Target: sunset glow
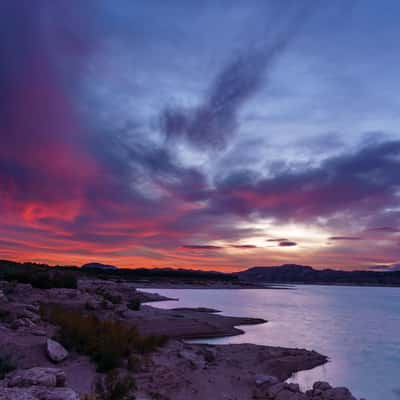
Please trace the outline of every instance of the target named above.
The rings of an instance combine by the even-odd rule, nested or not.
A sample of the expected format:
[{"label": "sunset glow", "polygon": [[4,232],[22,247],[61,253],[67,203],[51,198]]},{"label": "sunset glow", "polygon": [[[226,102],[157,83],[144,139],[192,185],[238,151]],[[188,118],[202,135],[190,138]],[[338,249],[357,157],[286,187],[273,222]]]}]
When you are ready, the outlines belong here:
[{"label": "sunset glow", "polygon": [[400,263],[400,119],[397,89],[390,83],[398,72],[398,24],[396,13],[376,15],[370,2],[354,4],[352,25],[348,24],[350,11],[342,12],[347,6],[328,6],[304,15],[295,2],[284,8],[264,2],[244,12],[239,3],[227,5],[210,3],[207,8],[194,2],[170,7],[163,1],[154,9],[137,2],[84,1],[72,9],[67,1],[3,1],[0,7],[2,63],[0,70],[0,109],[0,258],[54,264],[79,265],[93,260],[123,267],[178,267],[233,271],[257,265],[308,264],[319,268],[360,269]]}]

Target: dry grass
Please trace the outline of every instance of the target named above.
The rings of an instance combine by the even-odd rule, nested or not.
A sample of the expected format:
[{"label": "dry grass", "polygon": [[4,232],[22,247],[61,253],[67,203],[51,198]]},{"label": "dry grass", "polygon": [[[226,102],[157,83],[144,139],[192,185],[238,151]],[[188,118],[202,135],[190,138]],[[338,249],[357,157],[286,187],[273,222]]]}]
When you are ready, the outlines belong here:
[{"label": "dry grass", "polygon": [[151,352],[166,342],[166,337],[153,335],[145,336],[140,335],[136,328],[128,326],[118,321],[106,320],[102,320],[90,314],[85,315],[78,311],[72,310],[67,310],[59,306],[51,305],[41,306],[41,313],[43,318],[59,326],[60,328],[57,339],[66,347],[83,354],[89,355],[96,364],[99,372],[109,371],[121,365],[122,360],[128,357],[133,353],[144,353]]}]

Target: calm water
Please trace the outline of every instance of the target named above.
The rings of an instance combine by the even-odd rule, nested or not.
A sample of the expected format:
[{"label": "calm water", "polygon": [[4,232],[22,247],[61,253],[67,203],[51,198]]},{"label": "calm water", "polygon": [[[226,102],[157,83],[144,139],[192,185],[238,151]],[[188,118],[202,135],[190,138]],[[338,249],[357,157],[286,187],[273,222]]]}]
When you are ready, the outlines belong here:
[{"label": "calm water", "polygon": [[309,371],[299,373],[291,379],[307,390],[315,380],[325,380],[334,385],[350,387],[356,397],[363,397],[369,400],[400,400],[400,288],[331,287],[321,286],[298,286],[291,290],[211,290],[179,289],[147,290],[175,298],[179,298],[179,302],[160,302],[154,304],[163,308],[204,306],[219,309],[226,315],[261,317],[269,321],[267,324],[243,327],[246,334],[234,337],[203,340],[202,342],[223,344],[230,343],[250,343],[313,349],[328,356],[331,361],[327,364]]}]

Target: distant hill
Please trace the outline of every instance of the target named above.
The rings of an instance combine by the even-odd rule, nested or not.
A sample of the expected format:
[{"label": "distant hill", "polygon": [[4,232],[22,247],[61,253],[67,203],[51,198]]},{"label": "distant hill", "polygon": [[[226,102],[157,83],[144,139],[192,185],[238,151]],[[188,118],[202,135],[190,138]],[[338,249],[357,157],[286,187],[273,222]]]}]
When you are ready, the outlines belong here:
[{"label": "distant hill", "polygon": [[238,273],[239,279],[251,282],[284,283],[296,283],[319,284],[338,284],[361,285],[385,285],[400,286],[400,271],[392,271],[388,272],[376,271],[346,271],[327,269],[321,270],[317,270],[309,266],[298,265],[294,264],[284,264],[286,265],[268,267],[264,266],[257,266]]},{"label": "distant hill", "polygon": [[25,278],[36,275],[40,272],[68,272],[72,274],[94,276],[103,279],[122,279],[133,280],[164,281],[175,280],[190,283],[213,281],[231,282],[237,283],[239,279],[236,274],[190,269],[158,268],[121,268],[111,265],[99,263],[92,263],[84,264],[81,268],[73,266],[50,266],[46,264],[31,263],[31,262],[22,263],[8,260],[0,260],[0,281],[6,274],[8,276],[23,272]]},{"label": "distant hill", "polygon": [[84,270],[118,270],[118,268],[116,266],[105,264],[93,262],[94,263],[89,263],[82,265],[81,269],[82,268]]}]

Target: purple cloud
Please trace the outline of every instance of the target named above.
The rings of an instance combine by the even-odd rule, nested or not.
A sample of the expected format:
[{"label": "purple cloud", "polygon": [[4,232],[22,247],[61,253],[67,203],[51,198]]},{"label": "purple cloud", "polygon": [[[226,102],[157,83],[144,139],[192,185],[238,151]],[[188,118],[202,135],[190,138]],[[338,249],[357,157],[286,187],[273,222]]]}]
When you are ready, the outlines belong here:
[{"label": "purple cloud", "polygon": [[297,243],[292,241],[281,241],[283,242],[279,242],[279,247],[290,247],[297,246]]},{"label": "purple cloud", "polygon": [[362,240],[362,238],[361,237],[349,236],[333,236],[328,238],[328,239],[334,241],[355,241]]},{"label": "purple cloud", "polygon": [[225,248],[223,246],[207,245],[184,245],[180,248],[191,250],[220,250]]}]

